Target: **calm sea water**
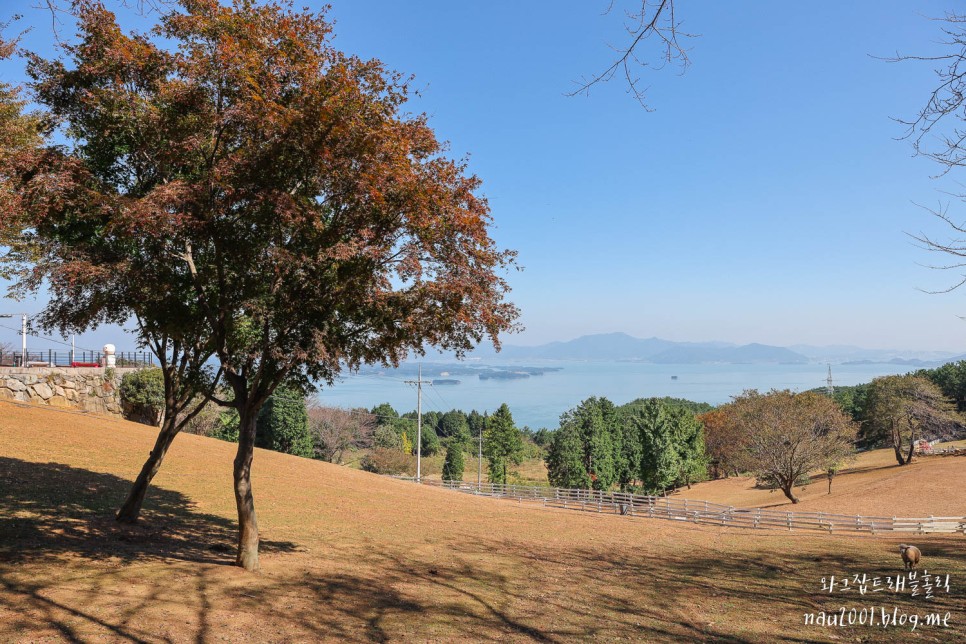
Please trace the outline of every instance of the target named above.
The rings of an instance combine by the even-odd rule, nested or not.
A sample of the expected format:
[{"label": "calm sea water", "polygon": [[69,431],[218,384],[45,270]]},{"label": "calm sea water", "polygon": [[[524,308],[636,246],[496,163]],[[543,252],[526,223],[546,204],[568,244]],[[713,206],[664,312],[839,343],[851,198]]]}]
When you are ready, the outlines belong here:
[{"label": "calm sea water", "polygon": [[[452,408],[492,412],[503,403],[508,404],[518,426],[557,428],[561,414],[591,396],[604,396],[619,405],[640,397],[669,396],[716,404],[724,403],[745,390],[789,389],[799,391],[825,386],[828,367],[824,364],[788,365],[665,365],[611,362],[527,361],[518,366],[561,367],[561,370],[517,380],[480,380],[476,376],[456,375],[461,384],[424,387],[423,411],[446,411]],[[414,387],[403,382],[411,377],[391,371],[384,375],[347,375],[332,387],[323,389],[318,396],[323,405],[369,408],[386,401],[401,413],[416,408],[416,392]],[[834,385],[852,385],[867,382],[878,376],[905,373],[913,369],[904,365],[873,364],[869,365],[832,365]]]}]

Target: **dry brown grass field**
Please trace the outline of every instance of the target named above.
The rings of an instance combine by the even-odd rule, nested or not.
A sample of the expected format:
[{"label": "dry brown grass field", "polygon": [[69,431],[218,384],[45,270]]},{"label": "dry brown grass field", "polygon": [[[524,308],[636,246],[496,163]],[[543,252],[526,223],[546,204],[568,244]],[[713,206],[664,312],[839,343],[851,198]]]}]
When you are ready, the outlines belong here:
[{"label": "dry brown grass field", "polygon": [[[413,485],[346,468],[261,450],[256,454],[253,479],[262,538],[262,573],[250,574],[233,566],[234,508],[231,486],[233,445],[192,435],[178,437],[149,496],[141,524],[133,529],[116,526],[111,516],[154,441],[152,428],[114,420],[0,402],[0,641],[268,642],[347,641],[705,641],[709,642],[962,641],[966,636],[966,536],[909,537],[923,552],[923,568],[950,575],[951,593],[938,592],[933,600],[892,593],[823,593],[822,577],[862,574],[884,578],[902,573],[896,538],[753,531],[547,509]],[[948,458],[904,468],[873,467],[850,488],[845,474],[835,480],[831,499],[870,514],[856,495],[881,489],[894,496],[909,486],[929,486],[938,508],[957,508],[966,515],[965,459]],[[948,626],[854,626],[845,628],[804,625],[804,613],[838,612],[840,607],[913,614],[950,613]],[[779,499],[766,492],[728,489],[723,494],[758,494],[773,504]],[[715,484],[702,484],[689,493],[712,492]],[[802,504],[818,507],[817,491]]]},{"label": "dry brown grass field", "polygon": [[[779,491],[756,488],[754,477],[733,477],[700,483],[678,491],[672,496],[697,499],[739,507],[759,507],[791,511],[824,512],[873,516],[925,517],[931,516],[966,516],[966,456],[936,456],[916,458],[907,466],[898,466],[892,449],[881,449],[859,454],[856,459],[834,477],[830,495],[827,476],[823,473],[814,475],[810,485],[794,490],[801,503],[793,504]],[[966,441],[958,441],[946,445],[964,445]]]}]

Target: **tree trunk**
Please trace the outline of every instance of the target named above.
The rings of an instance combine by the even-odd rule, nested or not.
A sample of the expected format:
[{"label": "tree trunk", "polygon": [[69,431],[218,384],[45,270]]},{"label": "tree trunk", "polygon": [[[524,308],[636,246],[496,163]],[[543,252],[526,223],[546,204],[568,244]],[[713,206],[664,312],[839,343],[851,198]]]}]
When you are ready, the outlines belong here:
[{"label": "tree trunk", "polygon": [[893,427],[892,436],[892,441],[895,454],[899,466],[907,464],[903,454],[901,435],[897,428]]},{"label": "tree trunk", "polygon": [[154,448],[145,462],[126,499],[116,514],[117,522],[134,524],[138,519],[147,490],[152,480],[159,470],[166,453],[178,432],[176,425],[176,417],[168,417],[164,419],[157,439]]},{"label": "tree trunk", "polygon": [[915,437],[910,440],[910,444],[906,460],[906,464],[910,463],[913,459],[916,443]]},{"label": "tree trunk", "polygon": [[783,487],[782,486],[782,490],[786,497],[794,504],[799,503],[799,499],[794,495],[793,490],[793,486],[789,485],[791,486]]},{"label": "tree trunk", "polygon": [[233,470],[234,478],[234,487],[238,516],[239,529],[238,550],[236,564],[252,572],[257,572],[259,568],[258,550],[259,542],[258,528],[253,499],[250,476],[253,457],[256,428],[256,415],[249,409],[241,408],[239,412],[239,442]]}]

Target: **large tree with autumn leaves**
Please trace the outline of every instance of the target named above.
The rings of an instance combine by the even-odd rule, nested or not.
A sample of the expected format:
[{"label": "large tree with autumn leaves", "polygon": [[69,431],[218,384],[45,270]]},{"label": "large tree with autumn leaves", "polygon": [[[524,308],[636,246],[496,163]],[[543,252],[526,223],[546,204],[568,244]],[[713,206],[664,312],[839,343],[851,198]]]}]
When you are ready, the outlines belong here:
[{"label": "large tree with autumn leaves", "polygon": [[290,4],[236,0],[230,7],[213,0],[180,0],[150,34],[124,34],[113,14],[97,1],[77,1],[78,36],[60,59],[28,58],[35,100],[59,123],[67,145],[50,144],[17,159],[14,183],[20,207],[3,215],[18,221],[8,260],[16,265],[23,291],[51,287],[45,324],[74,329],[135,315],[144,340],[157,334],[216,361],[230,395],[221,397],[211,390],[212,378],[199,378],[195,385],[240,415],[240,438],[234,465],[234,486],[239,522],[238,565],[258,569],[258,531],[250,477],[258,411],[281,383],[330,382],[341,370],[367,363],[395,364],[410,352],[432,345],[461,353],[514,327],[519,313],[505,298],[508,288],[501,274],[513,261],[513,252],[499,249],[489,235],[490,211],[465,163],[448,159],[424,116],[405,113],[409,81],[375,60],[362,60],[333,48],[331,26],[323,14],[294,10]]}]

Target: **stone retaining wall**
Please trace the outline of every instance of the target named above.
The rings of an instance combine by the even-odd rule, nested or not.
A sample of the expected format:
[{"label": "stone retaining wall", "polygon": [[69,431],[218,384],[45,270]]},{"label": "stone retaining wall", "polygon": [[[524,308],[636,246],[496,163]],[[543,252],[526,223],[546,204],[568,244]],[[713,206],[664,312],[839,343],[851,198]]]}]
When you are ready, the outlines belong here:
[{"label": "stone retaining wall", "polygon": [[101,368],[32,368],[0,367],[0,400],[14,400],[66,408],[75,408],[97,413],[122,415],[119,391],[120,379],[125,373],[135,370],[129,368],[108,370]]}]

